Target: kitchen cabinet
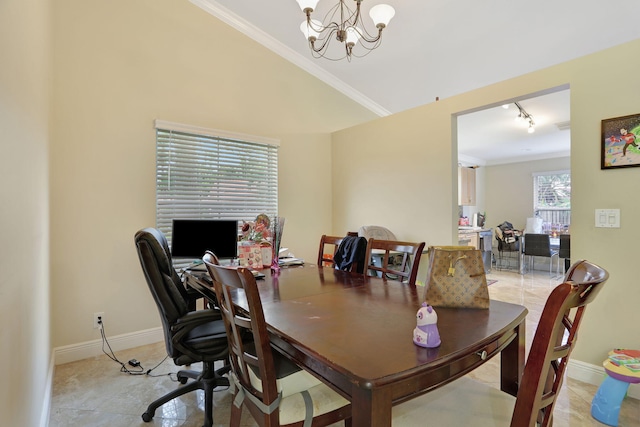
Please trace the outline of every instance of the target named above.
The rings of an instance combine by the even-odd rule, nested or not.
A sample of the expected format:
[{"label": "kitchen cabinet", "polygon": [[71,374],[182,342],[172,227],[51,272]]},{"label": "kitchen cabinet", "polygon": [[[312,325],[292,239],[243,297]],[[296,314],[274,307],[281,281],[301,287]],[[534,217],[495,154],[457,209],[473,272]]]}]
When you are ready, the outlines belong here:
[{"label": "kitchen cabinet", "polygon": [[479,250],[479,235],[477,232],[473,232],[469,231],[470,232],[458,233],[458,245],[465,246],[471,246]]},{"label": "kitchen cabinet", "polygon": [[458,166],[458,201],[460,206],[476,206],[476,172],[475,168],[464,167]]}]

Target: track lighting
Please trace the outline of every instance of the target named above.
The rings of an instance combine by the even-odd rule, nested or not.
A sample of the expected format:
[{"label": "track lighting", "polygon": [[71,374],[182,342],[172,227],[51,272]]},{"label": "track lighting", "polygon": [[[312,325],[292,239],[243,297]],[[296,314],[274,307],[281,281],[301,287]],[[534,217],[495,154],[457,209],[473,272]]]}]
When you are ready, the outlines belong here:
[{"label": "track lighting", "polygon": [[528,125],[528,133],[534,133],[535,131],[535,123],[532,116],[517,102],[513,103],[518,107],[519,111],[518,117],[517,115],[515,120],[520,121],[526,121]]}]

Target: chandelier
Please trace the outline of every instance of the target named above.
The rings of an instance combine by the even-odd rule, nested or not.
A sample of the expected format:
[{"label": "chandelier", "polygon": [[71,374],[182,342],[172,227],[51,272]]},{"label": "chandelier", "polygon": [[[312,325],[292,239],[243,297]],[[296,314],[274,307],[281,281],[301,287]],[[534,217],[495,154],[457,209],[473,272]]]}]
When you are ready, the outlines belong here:
[{"label": "chandelier", "polygon": [[[352,56],[359,57],[365,56],[380,45],[382,32],[396,12],[390,5],[380,4],[371,8],[369,14],[377,30],[373,35],[368,32],[362,20],[361,11],[362,0],[354,0],[356,4],[355,11],[345,4],[345,0],[341,0],[327,12],[322,22],[311,18],[311,14],[320,0],[296,0],[306,16],[306,20],[301,24],[300,29],[309,43],[312,54],[316,59],[322,57],[332,60],[337,60],[345,58],[350,61]],[[329,49],[330,41],[335,38],[339,42],[343,44],[344,51],[337,54]],[[358,43],[363,49],[361,54],[354,48]]]}]

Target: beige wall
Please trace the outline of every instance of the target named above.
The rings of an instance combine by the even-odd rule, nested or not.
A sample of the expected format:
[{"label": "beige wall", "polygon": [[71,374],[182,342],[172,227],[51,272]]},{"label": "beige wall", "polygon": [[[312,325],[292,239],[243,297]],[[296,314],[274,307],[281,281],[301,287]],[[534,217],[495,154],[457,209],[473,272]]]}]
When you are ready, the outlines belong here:
[{"label": "beige wall", "polygon": [[59,0],[54,8],[54,82],[53,137],[51,155],[52,292],[53,314],[52,345],[58,347],[99,339],[98,331],[92,328],[93,312],[104,311],[106,332],[111,336],[160,326],[158,314],[144,281],[133,243],[133,235],[138,229],[155,224],[155,134],[152,120],[157,119],[280,139],[279,211],[286,219],[283,244],[305,259],[316,259],[318,237],[331,229],[331,188],[325,182],[330,173],[330,132],[374,118],[373,114],[291,64],[186,1],[164,0],[109,1]]},{"label": "beige wall", "polygon": [[50,49],[49,2],[45,0],[0,1],[0,55],[2,63],[0,67],[0,178],[0,242],[0,365],[3,369],[0,384],[0,404],[1,424],[9,426],[36,426],[47,420],[47,405],[42,405],[49,393],[49,373],[51,351],[49,339],[49,212],[48,195],[49,91]]},{"label": "beige wall", "polygon": [[[403,238],[441,244],[452,244],[455,233],[456,195],[456,149],[452,143],[452,115],[570,84],[572,141],[571,154],[572,188],[572,258],[585,258],[602,265],[611,272],[611,279],[588,312],[574,358],[598,366],[612,347],[637,347],[636,324],[640,323],[640,312],[634,308],[638,293],[635,270],[632,266],[637,230],[635,217],[640,208],[640,198],[633,197],[634,184],[640,169],[600,171],[600,124],[602,119],[639,113],[635,94],[640,93],[640,81],[635,70],[640,66],[640,58],[632,54],[640,49],[640,39],[627,44],[513,79],[335,133],[333,137],[334,202],[333,209],[334,228],[338,230],[373,223],[388,226]],[[594,228],[594,212],[596,208],[621,208],[621,229]],[[612,66],[625,57],[625,67]]]},{"label": "beige wall", "polygon": [[[46,401],[50,347],[72,345],[99,338],[91,324],[94,311],[104,311],[109,335],[124,334],[160,325],[157,314],[142,278],[132,241],[135,230],[154,223],[154,118],[281,139],[280,212],[288,219],[283,243],[307,259],[314,259],[318,236],[328,231],[341,232],[366,224],[382,224],[396,231],[400,238],[425,240],[429,244],[451,242],[455,233],[455,147],[451,143],[453,114],[564,84],[571,84],[573,205],[574,251],[576,258],[588,258],[608,268],[613,277],[587,316],[575,358],[598,365],[609,348],[636,346],[634,326],[640,315],[632,304],[637,293],[635,275],[629,265],[634,253],[634,221],[640,202],[630,195],[639,169],[599,171],[599,120],[638,112],[634,94],[639,92],[640,81],[634,74],[640,60],[627,53],[639,50],[639,41],[492,86],[329,135],[334,131],[373,119],[370,112],[185,1],[151,0],[98,2],[94,0],[59,0],[53,8],[48,0],[0,2],[0,47],[4,64],[0,69],[0,127],[3,131],[0,193],[5,201],[0,212],[3,241],[12,243],[0,249],[0,314],[3,325],[16,324],[21,328],[0,327],[0,362],[6,367],[0,391],[0,409],[10,425],[37,425],[42,419],[40,401]],[[597,208],[621,208],[623,228],[616,230],[594,229],[593,210]],[[49,41],[53,40],[54,66],[49,68]],[[51,341],[49,337],[49,293],[51,298]],[[50,7],[53,14],[52,37],[49,28]],[[623,57],[626,67],[612,67]],[[332,189],[325,184],[333,174]]]}]

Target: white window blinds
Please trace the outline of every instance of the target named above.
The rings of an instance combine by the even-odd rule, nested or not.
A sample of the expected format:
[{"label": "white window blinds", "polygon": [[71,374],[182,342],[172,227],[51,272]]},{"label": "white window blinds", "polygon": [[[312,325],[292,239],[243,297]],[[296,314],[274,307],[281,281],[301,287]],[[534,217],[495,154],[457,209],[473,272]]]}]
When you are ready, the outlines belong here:
[{"label": "white window blinds", "polygon": [[260,212],[272,217],[277,216],[278,184],[278,147],[274,144],[245,140],[251,138],[243,135],[239,139],[229,135],[217,136],[187,132],[171,129],[164,129],[157,123],[156,192],[156,226],[171,240],[172,219],[216,219],[253,220]]},{"label": "white window blinds", "polygon": [[543,227],[549,227],[553,229],[567,228],[570,224],[571,202],[571,178],[570,171],[555,171],[555,172],[533,173],[534,185],[534,215],[543,218]]}]

